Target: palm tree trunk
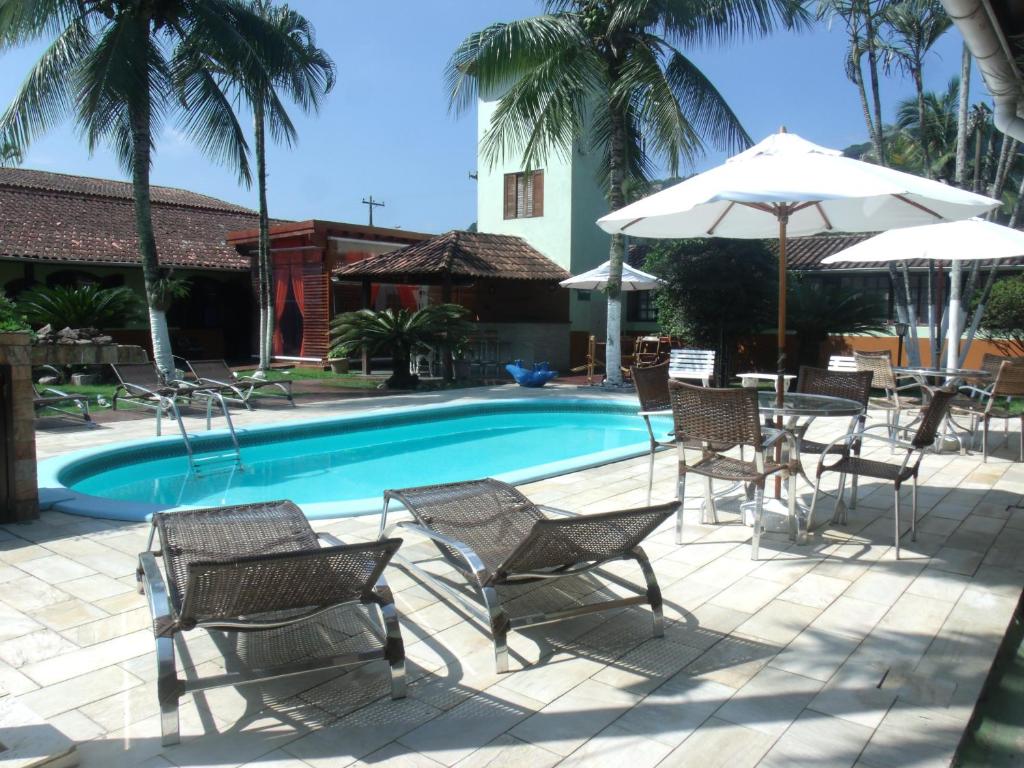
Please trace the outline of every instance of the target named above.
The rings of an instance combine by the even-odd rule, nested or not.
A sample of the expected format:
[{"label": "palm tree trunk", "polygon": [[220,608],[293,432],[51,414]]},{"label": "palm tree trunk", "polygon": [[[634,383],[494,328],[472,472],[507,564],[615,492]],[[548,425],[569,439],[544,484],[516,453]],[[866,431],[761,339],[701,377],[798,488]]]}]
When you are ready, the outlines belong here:
[{"label": "palm tree trunk", "polygon": [[1024,174],[1022,174],[1021,181],[1018,190],[1018,194],[1016,202],[1008,224],[1009,227],[1016,228],[1021,216],[1022,207],[1024,207]]},{"label": "palm tree trunk", "polygon": [[869,72],[875,123],[877,127],[877,146],[879,154],[878,163],[883,166],[887,165],[884,146],[884,134],[879,82],[877,48],[877,42],[875,38],[875,22],[871,5],[871,0],[864,0],[865,6],[864,18],[865,22],[865,42],[868,55]]},{"label": "palm tree trunk", "polygon": [[923,81],[920,62],[917,62],[913,71],[913,76],[917,97],[919,128],[919,138],[921,147],[923,171],[925,177],[929,179],[933,178],[933,173],[930,150]]},{"label": "palm tree trunk", "polygon": [[860,63],[860,43],[859,34],[856,27],[856,16],[852,16],[849,23],[850,35],[850,73],[857,89],[868,134],[877,156],[881,150],[880,144],[879,131],[873,119]]},{"label": "palm tree trunk", "polygon": [[267,371],[270,367],[272,338],[273,334],[273,309],[271,297],[271,269],[266,177],[265,119],[262,103],[257,99],[254,104],[255,155],[257,167],[257,176],[259,203],[259,239],[257,263],[259,318],[259,371]]},{"label": "palm tree trunk", "polygon": [[982,150],[983,134],[983,125],[979,124],[975,130],[974,164],[972,186],[972,191],[980,193],[981,183]]},{"label": "palm tree trunk", "polygon": [[[151,122],[148,81],[142,88],[144,94],[139,102],[130,105],[129,116],[132,134],[132,175],[134,216],[147,301],[154,360],[157,367],[165,376],[172,375],[174,370],[171,346],[165,311],[158,293],[160,270],[152,218],[150,190],[151,148]],[[149,71],[144,67],[139,67],[143,71]]]},{"label": "palm tree trunk", "polygon": [[965,43],[962,48],[962,58],[959,93],[956,152],[955,169],[955,182],[958,187],[964,188],[966,179],[969,101],[969,83],[971,68],[971,55]]},{"label": "palm tree trunk", "polygon": [[[605,364],[606,380],[609,385],[618,386],[622,384],[620,339],[621,335],[621,276],[625,253],[625,237],[621,234],[612,234],[609,255],[610,266],[607,290],[607,318]],[[610,183],[608,199],[611,210],[616,210],[622,207],[625,201],[623,186],[625,175],[625,129],[624,118],[617,102],[609,106],[612,115],[609,148],[609,175]]]},{"label": "palm tree trunk", "polygon": [[[1001,150],[994,180],[989,193],[990,197],[1001,199],[1012,161],[1016,154],[1018,141],[1003,134]],[[989,213],[989,219],[994,220],[999,210],[995,209]]]}]

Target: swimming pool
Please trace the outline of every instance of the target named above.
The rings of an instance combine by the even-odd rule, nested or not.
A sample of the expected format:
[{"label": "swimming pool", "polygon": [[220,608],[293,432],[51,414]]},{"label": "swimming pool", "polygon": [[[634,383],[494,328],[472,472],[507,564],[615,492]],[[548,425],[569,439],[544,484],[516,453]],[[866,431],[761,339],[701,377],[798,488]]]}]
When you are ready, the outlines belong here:
[{"label": "swimming pool", "polygon": [[[516,484],[642,454],[648,449],[648,435],[634,403],[602,400],[539,398],[396,408],[387,411],[318,420],[259,426],[238,430],[243,470],[219,469],[197,475],[191,473],[181,437],[152,438],[74,453],[39,462],[41,499],[62,512],[137,521],[159,509],[242,503],[287,498],[299,504],[310,518],[378,512],[383,490],[492,476]],[[194,435],[192,442],[196,453],[225,450],[229,444],[225,430]],[[668,418],[656,429],[670,431]]]}]

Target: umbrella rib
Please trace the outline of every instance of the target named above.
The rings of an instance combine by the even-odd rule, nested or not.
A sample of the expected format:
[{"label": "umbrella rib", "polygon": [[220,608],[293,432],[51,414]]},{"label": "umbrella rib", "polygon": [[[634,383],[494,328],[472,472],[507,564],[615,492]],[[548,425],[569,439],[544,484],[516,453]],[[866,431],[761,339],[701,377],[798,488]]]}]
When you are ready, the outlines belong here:
[{"label": "umbrella rib", "polygon": [[728,206],[726,208],[718,217],[707,231],[708,236],[713,235],[715,230],[725,217],[731,211],[736,202],[730,201]]},{"label": "umbrella rib", "polygon": [[624,232],[631,227],[636,224],[642,221],[648,217],[641,217],[631,221],[622,227],[621,226],[620,232]]},{"label": "umbrella rib", "polygon": [[905,203],[921,210],[941,220],[945,218],[942,215],[921,204],[909,199],[901,194],[894,194],[893,197]]},{"label": "umbrella rib", "polygon": [[822,218],[828,230],[832,230],[833,227],[827,215],[819,202],[815,202],[814,206],[818,211]]}]

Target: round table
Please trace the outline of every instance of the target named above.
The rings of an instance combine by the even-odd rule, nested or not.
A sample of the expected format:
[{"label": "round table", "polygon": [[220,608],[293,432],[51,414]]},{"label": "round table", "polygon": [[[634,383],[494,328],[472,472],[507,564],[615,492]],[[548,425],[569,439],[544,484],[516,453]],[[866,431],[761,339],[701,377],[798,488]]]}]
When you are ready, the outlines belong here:
[{"label": "round table", "polygon": [[758,394],[759,409],[765,417],[848,417],[859,416],[863,411],[863,406],[856,401],[837,397],[798,393],[784,393],[781,406],[777,405],[777,394],[770,392],[762,392]]},{"label": "round table", "polygon": [[905,376],[917,379],[922,384],[929,379],[948,379],[959,381],[966,379],[991,379],[991,374],[983,369],[914,367],[895,367],[893,370],[896,375]]}]

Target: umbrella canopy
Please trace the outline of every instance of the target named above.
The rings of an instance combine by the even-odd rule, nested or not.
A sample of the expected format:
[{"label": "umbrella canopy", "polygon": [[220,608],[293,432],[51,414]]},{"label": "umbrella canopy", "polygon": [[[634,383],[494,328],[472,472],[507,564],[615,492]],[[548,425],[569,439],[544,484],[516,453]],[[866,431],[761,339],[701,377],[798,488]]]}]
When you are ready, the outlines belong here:
[{"label": "umbrella canopy", "polygon": [[602,217],[597,223],[604,231],[653,238],[677,238],[686,237],[779,238],[778,395],[781,402],[785,357],[786,235],[805,235],[828,231],[877,231],[975,216],[1000,205],[999,201],[909,174],[843,157],[841,152],[814,144],[783,129],[723,164]]},{"label": "umbrella canopy", "polygon": [[1024,256],[1024,232],[1002,225],[976,218],[966,220],[903,228],[885,232],[836,253],[822,260],[823,264],[854,262],[859,263],[879,263],[891,261],[919,259],[941,261],[966,261],[1006,259]]},{"label": "umbrella canopy", "polygon": [[974,217],[999,205],[999,201],[937,182],[842,156],[841,152],[814,144],[796,135],[783,132],[771,136],[718,166],[598,219],[598,225],[607,232],[654,238],[702,237],[763,238],[777,235],[779,214],[786,214],[787,234],[794,236],[830,231],[865,232]]},{"label": "umbrella canopy", "polygon": [[[845,249],[824,259],[823,264],[848,263],[876,263],[908,259],[919,259],[941,261],[968,261],[1008,259],[1024,255],[1024,232],[977,218],[912,227],[888,231]],[[954,276],[951,282],[946,358],[948,368],[958,368],[960,337],[962,333],[959,285]]]},{"label": "umbrella canopy", "polygon": [[[609,280],[610,262],[606,262],[599,266],[579,275],[571,277],[559,283],[562,287],[585,290],[598,290],[607,287]],[[623,263],[622,268],[621,291],[639,291],[656,290],[665,283],[655,276]]]}]

